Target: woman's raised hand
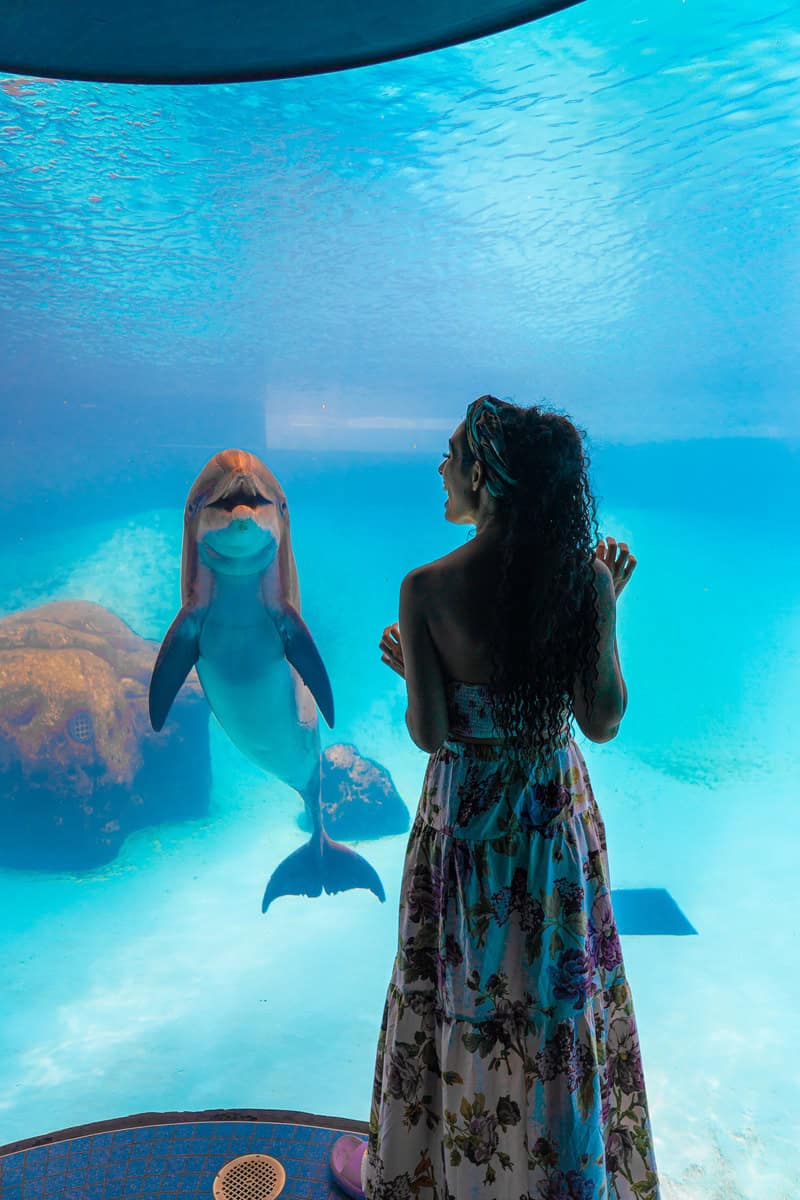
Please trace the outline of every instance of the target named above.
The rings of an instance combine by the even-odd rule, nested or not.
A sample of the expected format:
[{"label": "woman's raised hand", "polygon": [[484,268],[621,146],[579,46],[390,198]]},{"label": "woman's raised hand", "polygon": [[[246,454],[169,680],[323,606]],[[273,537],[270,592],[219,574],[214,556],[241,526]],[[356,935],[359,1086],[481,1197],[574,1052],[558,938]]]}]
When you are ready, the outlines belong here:
[{"label": "woman's raised hand", "polygon": [[382,661],[402,677],[405,678],[405,671],[402,647],[400,640],[399,624],[395,623],[385,628],[379,646],[381,653]]},{"label": "woman's raised hand", "polygon": [[627,543],[617,543],[613,537],[608,537],[599,541],[596,548],[596,557],[602,560],[610,570],[614,585],[616,597],[618,597],[630,578],[637,564],[637,558],[630,553]]}]

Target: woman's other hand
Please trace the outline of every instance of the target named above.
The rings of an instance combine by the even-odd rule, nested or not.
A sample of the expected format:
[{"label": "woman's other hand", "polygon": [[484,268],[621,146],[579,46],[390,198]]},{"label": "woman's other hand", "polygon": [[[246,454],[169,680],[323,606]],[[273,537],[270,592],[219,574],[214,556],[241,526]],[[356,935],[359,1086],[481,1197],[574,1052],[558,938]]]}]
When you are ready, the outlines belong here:
[{"label": "woman's other hand", "polygon": [[637,558],[630,553],[627,543],[617,543],[613,537],[608,537],[599,541],[596,550],[596,557],[602,560],[608,568],[612,576],[615,592],[617,599],[629,580],[637,564]]},{"label": "woman's other hand", "polygon": [[382,661],[402,677],[405,678],[405,666],[398,622],[385,628],[380,641],[380,646]]}]

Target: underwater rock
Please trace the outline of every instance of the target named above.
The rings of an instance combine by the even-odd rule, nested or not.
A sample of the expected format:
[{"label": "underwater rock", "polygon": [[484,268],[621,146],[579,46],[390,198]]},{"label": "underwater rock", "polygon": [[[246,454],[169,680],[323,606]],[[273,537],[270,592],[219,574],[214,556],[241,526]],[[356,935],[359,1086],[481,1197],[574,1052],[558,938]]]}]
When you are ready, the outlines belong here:
[{"label": "underwater rock", "polygon": [[100,605],[79,601],[53,602],[0,619],[0,866],[51,870],[80,870],[105,864],[113,859],[128,834],[145,826],[204,815],[208,809],[210,786],[208,709],[194,672],[182,689],[163,733],[157,737],[150,728],[147,701],[150,676],[158,645],[136,635],[122,620]]},{"label": "underwater rock", "polygon": [[[395,787],[389,772],[377,762],[360,756],[355,746],[351,744],[337,743],[325,749],[322,762],[322,812],[326,831],[334,838],[348,840],[368,839],[405,832],[410,826],[409,812]],[[307,831],[311,828],[304,811],[299,818],[300,827]]]}]

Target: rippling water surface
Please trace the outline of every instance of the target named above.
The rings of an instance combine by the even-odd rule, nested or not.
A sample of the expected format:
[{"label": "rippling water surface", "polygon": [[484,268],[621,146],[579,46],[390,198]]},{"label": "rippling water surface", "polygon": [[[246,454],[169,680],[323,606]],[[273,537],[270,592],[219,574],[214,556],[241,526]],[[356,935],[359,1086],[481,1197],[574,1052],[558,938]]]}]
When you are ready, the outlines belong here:
[{"label": "rippling water surface", "polygon": [[793,7],[765,10],[757,3],[589,2],[532,26],[412,60],[303,80],[181,89],[4,79],[0,111],[3,346],[10,362],[10,383],[35,397],[37,408],[93,404],[69,419],[96,432],[121,405],[148,412],[147,439],[179,435],[197,400],[261,405],[277,442],[412,446],[419,431],[402,427],[352,431],[353,416],[448,417],[474,389],[549,397],[586,415],[614,441],[754,432],[796,436],[798,219],[800,36]]}]

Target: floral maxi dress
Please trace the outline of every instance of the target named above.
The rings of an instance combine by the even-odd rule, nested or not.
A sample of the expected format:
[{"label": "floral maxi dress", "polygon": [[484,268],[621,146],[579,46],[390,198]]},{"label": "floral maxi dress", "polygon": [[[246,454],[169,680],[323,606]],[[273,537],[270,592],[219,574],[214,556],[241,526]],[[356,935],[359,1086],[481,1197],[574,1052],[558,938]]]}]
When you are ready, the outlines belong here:
[{"label": "floral maxi dress", "polygon": [[398,947],[378,1042],[368,1150],[361,1168],[367,1200],[659,1200],[659,1189],[636,1024],[611,902],[605,832],[581,752],[567,731],[537,779],[519,770],[501,744],[471,743],[458,738],[494,736],[488,690],[477,685],[451,684],[449,739],[431,756],[407,851],[401,892]]}]

